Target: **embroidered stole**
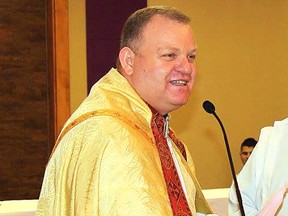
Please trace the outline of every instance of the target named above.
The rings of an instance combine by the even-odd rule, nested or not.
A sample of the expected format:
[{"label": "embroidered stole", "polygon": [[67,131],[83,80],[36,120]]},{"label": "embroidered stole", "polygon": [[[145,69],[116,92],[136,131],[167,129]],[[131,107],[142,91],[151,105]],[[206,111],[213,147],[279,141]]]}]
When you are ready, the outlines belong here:
[{"label": "embroidered stole", "polygon": [[[178,173],[171,154],[167,141],[165,137],[164,124],[165,120],[163,116],[155,111],[152,107],[150,107],[152,111],[153,117],[152,115],[151,125],[156,144],[161,162],[162,169],[164,176],[171,206],[174,216],[192,216],[184,191],[182,187]],[[186,154],[184,146],[178,139],[175,143],[179,149],[186,160]],[[175,138],[174,134],[169,130],[169,136]]]}]

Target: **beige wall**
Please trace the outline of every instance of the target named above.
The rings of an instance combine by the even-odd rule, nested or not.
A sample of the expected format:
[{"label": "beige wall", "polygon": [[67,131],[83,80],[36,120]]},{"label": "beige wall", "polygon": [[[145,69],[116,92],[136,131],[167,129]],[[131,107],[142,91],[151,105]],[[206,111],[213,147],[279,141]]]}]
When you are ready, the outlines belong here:
[{"label": "beige wall", "polygon": [[69,14],[69,47],[70,53],[69,57],[70,83],[70,96],[71,100],[70,105],[72,113],[78,107],[87,94],[87,75],[86,52],[86,31],[85,4],[85,0],[68,0]]},{"label": "beige wall", "polygon": [[[212,188],[229,187],[232,180],[225,147],[221,130],[213,116],[206,114],[202,108],[202,102],[207,99],[211,100],[216,106],[216,111],[224,123],[233,154],[236,169],[237,173],[241,167],[241,162],[239,156],[239,149],[241,141],[245,138],[251,136],[258,138],[261,128],[287,116],[288,99],[288,77],[287,73],[288,63],[288,1],[223,1],[183,0],[179,1],[171,0],[148,0],[148,5],[164,4],[176,7],[192,17],[192,27],[195,33],[199,50],[197,59],[198,71],[197,81],[192,94],[190,102],[184,107],[172,113],[172,125],[174,129],[189,147],[195,163],[197,175],[203,188]],[[82,31],[84,24],[78,25],[85,19],[73,20],[78,16],[84,16],[85,12],[82,1],[69,0],[76,7],[71,7],[70,16],[75,16],[70,22],[71,32],[74,25],[78,26],[79,30],[75,29],[71,33],[71,42],[70,46],[71,54],[71,107],[73,111],[86,95],[86,88],[83,87],[86,82],[86,74],[84,70],[85,54],[79,54],[79,50],[86,50]]]}]

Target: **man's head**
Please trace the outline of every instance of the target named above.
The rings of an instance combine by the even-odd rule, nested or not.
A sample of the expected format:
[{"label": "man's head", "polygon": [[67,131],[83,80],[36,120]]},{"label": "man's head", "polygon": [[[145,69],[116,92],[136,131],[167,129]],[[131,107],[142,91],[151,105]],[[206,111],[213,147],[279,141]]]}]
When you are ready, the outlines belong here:
[{"label": "man's head", "polygon": [[162,114],[165,114],[178,108],[187,103],[189,98],[196,74],[195,61],[197,47],[194,38],[193,33],[189,25],[190,18],[173,8],[164,6],[156,6],[142,9],[137,11],[128,18],[122,32],[120,49],[118,69],[140,96],[149,104]]},{"label": "man's head", "polygon": [[257,142],[258,141],[253,138],[248,138],[244,140],[241,145],[240,151],[240,155],[243,165],[246,163],[252,152],[257,143]]}]

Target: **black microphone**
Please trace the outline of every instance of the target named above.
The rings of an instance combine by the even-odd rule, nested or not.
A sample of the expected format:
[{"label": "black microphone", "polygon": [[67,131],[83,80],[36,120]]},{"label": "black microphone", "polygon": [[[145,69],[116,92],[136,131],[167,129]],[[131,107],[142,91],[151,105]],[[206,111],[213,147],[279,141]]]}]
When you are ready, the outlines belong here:
[{"label": "black microphone", "polygon": [[214,104],[207,100],[205,101],[204,101],[202,106],[206,112],[213,115],[217,120],[221,127],[224,137],[224,139],[228,156],[231,169],[235,187],[237,197],[241,214],[243,216],[245,216],[242,199],[238,184],[237,180],[234,166],[233,162],[229,145],[227,136],[223,125],[220,119],[217,115],[215,111],[215,107]]}]

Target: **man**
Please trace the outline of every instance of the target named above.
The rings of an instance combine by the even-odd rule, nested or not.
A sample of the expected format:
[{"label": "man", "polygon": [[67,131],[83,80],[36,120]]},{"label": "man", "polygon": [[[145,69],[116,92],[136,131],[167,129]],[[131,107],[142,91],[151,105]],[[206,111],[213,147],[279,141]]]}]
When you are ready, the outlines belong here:
[{"label": "man", "polygon": [[196,45],[192,31],[189,25],[189,18],[173,8],[157,6],[145,8],[136,12],[129,17],[122,31],[117,70],[112,68],[104,77],[93,86],[89,95],[66,123],[58,139],[46,170],[37,210],[37,215],[64,215],[145,216],[196,215],[196,211],[208,214],[212,212],[203,195],[195,177],[193,161],[186,147],[174,134],[169,128],[169,113],[187,103],[195,79],[196,71],[195,67]]},{"label": "man", "polygon": [[[275,122],[273,127],[266,127],[261,130],[261,132],[258,143],[253,151],[253,153],[240,173],[237,178],[239,184],[239,188],[242,196],[243,204],[246,216],[253,216],[257,215],[262,216],[271,216],[275,215],[280,216],[287,216],[288,210],[288,198],[286,194],[288,187],[288,173],[287,158],[288,147],[287,143],[288,137],[288,118],[284,119],[284,120]],[[238,204],[233,184],[230,191],[229,210],[229,215],[240,215]]]},{"label": "man", "polygon": [[240,152],[240,157],[243,164],[244,166],[250,156],[257,143],[257,139],[256,141],[254,138],[248,138],[244,140],[241,145]]}]

